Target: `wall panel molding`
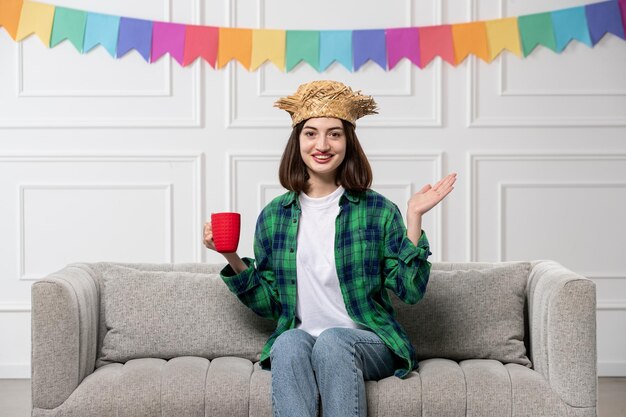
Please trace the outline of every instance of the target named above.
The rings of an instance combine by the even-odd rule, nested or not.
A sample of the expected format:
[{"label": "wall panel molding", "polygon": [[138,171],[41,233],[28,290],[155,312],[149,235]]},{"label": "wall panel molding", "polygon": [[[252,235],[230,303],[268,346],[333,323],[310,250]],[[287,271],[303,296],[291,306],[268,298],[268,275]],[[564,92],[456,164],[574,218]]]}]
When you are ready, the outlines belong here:
[{"label": "wall panel molding", "polygon": [[[59,153],[44,153],[38,152],[26,153],[22,152],[18,153],[2,152],[0,156],[0,164],[25,163],[83,163],[87,162],[100,163],[152,163],[189,164],[192,172],[190,180],[192,195],[192,200],[189,204],[193,210],[188,214],[194,225],[202,225],[205,211],[204,162],[204,153],[188,153],[180,152],[164,153],[136,152],[84,153],[73,152]],[[205,262],[206,253],[197,242],[202,242],[202,232],[201,227],[195,227],[190,233],[193,239],[191,243],[193,250],[192,254],[194,262]],[[96,183],[96,187],[101,186],[125,187],[127,183],[101,184]],[[168,204],[173,204],[174,199],[173,190],[169,191]],[[19,198],[20,205],[18,213],[23,217],[21,199]],[[173,258],[174,250],[173,245],[168,252]],[[91,186],[93,184],[76,184],[77,187]],[[56,188],[57,184],[42,185]],[[153,183],[146,183],[149,188],[156,185]],[[170,226],[168,234],[172,236],[173,232]],[[19,271],[23,272],[21,259]],[[20,230],[18,236],[22,234],[21,225]],[[145,183],[139,183],[140,187]],[[130,184],[135,187],[138,184]],[[24,279],[32,279],[28,277]]]},{"label": "wall panel molding", "polygon": [[523,161],[532,162],[543,161],[541,162],[592,161],[600,162],[615,161],[622,161],[626,163],[626,154],[614,153],[571,153],[567,152],[559,153],[521,152],[512,152],[508,153],[502,152],[480,152],[468,151],[467,156],[466,168],[468,174],[466,183],[468,192],[466,193],[467,219],[466,223],[467,227],[467,240],[466,244],[467,252],[466,261],[471,262],[477,260],[476,256],[478,244],[477,239],[478,222],[477,215],[477,193],[479,185],[477,171],[480,163],[492,161],[499,162],[504,162],[508,161],[515,162]]},{"label": "wall panel molding", "polygon": [[164,229],[166,233],[164,241],[164,252],[167,257],[165,262],[169,263],[173,262],[174,252],[173,231],[174,217],[173,219],[174,204],[172,192],[173,183],[161,183],[98,183],[42,183],[18,184],[18,196],[19,207],[18,211],[19,219],[18,223],[19,255],[19,279],[28,281],[37,280],[43,277],[38,275],[26,273],[25,230],[25,192],[29,190],[133,190],[137,191],[148,190],[159,190],[163,191],[163,198],[165,205]]},{"label": "wall panel molding", "polygon": [[[598,188],[626,188],[626,182],[600,181],[572,182],[564,181],[498,181],[497,195],[498,204],[497,213],[498,217],[497,224],[497,239],[498,237],[497,247],[498,251],[497,256],[497,262],[503,262],[503,254],[506,253],[505,242],[506,227],[504,223],[505,211],[505,197],[507,190],[517,188],[561,188],[565,189],[572,188],[572,189],[593,187]],[[619,275],[626,276],[626,271],[622,272],[609,273],[609,275]]]}]

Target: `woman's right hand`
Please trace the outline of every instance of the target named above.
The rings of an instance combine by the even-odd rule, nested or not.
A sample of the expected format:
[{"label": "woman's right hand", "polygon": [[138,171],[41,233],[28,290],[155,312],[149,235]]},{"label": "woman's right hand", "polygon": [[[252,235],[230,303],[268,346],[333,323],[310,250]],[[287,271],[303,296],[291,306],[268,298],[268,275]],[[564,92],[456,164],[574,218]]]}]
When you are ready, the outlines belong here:
[{"label": "woman's right hand", "polygon": [[213,240],[212,225],[210,221],[206,222],[205,222],[204,226],[203,241],[204,246],[210,249],[215,251],[216,250],[215,245]]}]

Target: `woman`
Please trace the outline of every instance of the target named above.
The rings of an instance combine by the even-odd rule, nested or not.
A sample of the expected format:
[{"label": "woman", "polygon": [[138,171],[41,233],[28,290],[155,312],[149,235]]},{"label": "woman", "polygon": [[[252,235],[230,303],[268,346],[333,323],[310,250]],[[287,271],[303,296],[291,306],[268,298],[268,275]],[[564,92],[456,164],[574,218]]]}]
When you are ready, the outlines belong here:
[{"label": "woman", "polygon": [[[433,186],[427,185],[409,199],[407,213],[407,229],[395,204],[369,188],[372,181],[371,168],[355,134],[355,121],[364,115],[376,113],[374,100],[335,81],[316,81],[300,86],[295,94],[277,101],[276,106],[289,112],[292,118],[293,128],[280,164],[280,183],[290,191],[276,198],[263,209],[257,221],[254,246],[255,258],[241,258],[235,253],[224,254],[228,264],[221,272],[222,279],[241,301],[258,314],[278,321],[276,330],[265,344],[261,356],[261,366],[272,371],[272,402],[275,416],[318,416],[318,394],[324,416],[367,416],[364,380],[377,380],[394,375],[402,378],[417,367],[415,352],[405,332],[395,319],[387,288],[407,303],[418,303],[425,291],[430,271],[428,239],[421,229],[422,216],[444,198],[453,188],[457,174],[450,174]],[[213,250],[211,225],[207,222],[204,233],[204,245]]]}]

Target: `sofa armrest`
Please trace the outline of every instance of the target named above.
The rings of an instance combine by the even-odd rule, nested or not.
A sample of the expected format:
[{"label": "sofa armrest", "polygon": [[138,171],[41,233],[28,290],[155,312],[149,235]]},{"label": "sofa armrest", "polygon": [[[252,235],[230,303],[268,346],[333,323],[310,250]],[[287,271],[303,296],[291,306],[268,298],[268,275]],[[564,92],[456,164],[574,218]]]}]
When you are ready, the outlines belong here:
[{"label": "sofa armrest", "polygon": [[97,283],[87,270],[75,265],[69,266],[32,284],[32,302],[31,327],[32,345],[31,350],[32,406],[36,408],[51,409],[60,406],[87,375],[94,371],[97,343],[99,306],[99,293]]},{"label": "sofa armrest", "polygon": [[597,395],[596,303],[596,291],[594,282],[565,268],[557,262],[549,261],[535,261],[532,266],[527,289],[529,305],[530,351],[534,369],[544,376],[554,390],[558,393],[565,403],[573,407],[596,407]]}]

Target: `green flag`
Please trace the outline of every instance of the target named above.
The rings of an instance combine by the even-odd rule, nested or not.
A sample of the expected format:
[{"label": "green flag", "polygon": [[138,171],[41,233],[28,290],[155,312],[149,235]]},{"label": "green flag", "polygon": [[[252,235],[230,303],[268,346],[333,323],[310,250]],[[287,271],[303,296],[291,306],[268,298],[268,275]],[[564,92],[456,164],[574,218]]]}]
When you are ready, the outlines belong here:
[{"label": "green flag", "polygon": [[518,24],[524,57],[528,56],[538,44],[544,45],[557,53],[557,49],[551,14],[550,12],[534,14],[518,17]]},{"label": "green flag", "polygon": [[87,16],[87,12],[81,10],[77,10],[60,7],[56,7],[55,12],[51,36],[50,48],[51,48],[66,39],[69,39],[70,41],[80,53],[83,53],[83,45]]},{"label": "green flag", "polygon": [[319,31],[310,31],[288,30],[286,36],[286,71],[290,71],[294,67],[302,60],[306,61],[315,69],[319,71],[319,54],[320,36]]}]

